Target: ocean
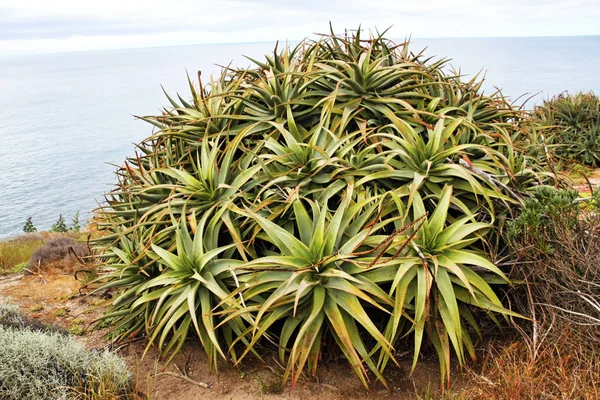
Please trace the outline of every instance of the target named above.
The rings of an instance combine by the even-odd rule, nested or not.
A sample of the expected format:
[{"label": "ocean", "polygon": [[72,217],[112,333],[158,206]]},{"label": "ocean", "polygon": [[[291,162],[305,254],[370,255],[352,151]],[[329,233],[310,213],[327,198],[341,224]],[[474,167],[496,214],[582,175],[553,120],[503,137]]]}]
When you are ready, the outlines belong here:
[{"label": "ocean", "polygon": [[[121,164],[127,155],[134,154],[135,144],[151,134],[153,127],[133,117],[158,113],[168,103],[160,85],[170,94],[180,93],[187,97],[186,69],[193,78],[200,69],[206,82],[211,73],[217,74],[221,65],[249,66],[250,62],[241,55],[257,58],[273,49],[274,43],[239,44],[202,45],[71,53],[10,56],[0,54],[0,238],[19,234],[26,219],[30,216],[38,230],[49,229],[61,213],[69,224],[77,211],[84,221],[116,182],[114,164]],[[583,37],[434,39],[413,38],[411,48],[414,53],[426,48],[424,55],[452,59],[451,66],[468,76],[485,72],[485,90],[489,93],[500,87],[503,93],[520,104],[531,96],[526,106],[530,108],[547,98],[567,90],[571,92],[592,90],[600,95],[600,36]]]}]

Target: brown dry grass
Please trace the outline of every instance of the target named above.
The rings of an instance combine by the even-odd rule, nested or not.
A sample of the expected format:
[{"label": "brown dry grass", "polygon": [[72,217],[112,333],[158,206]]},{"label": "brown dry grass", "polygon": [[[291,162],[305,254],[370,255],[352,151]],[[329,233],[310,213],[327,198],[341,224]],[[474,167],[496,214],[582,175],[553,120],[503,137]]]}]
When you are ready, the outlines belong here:
[{"label": "brown dry grass", "polygon": [[470,399],[495,400],[572,399],[600,399],[600,358],[597,354],[570,346],[573,331],[563,331],[562,339],[547,341],[535,350],[522,339],[497,348],[490,344],[479,372],[471,371],[472,385],[466,386],[465,396]]},{"label": "brown dry grass", "polygon": [[487,346],[482,364],[477,372],[471,369],[472,384],[468,385],[467,398],[478,399],[518,400],[541,399],[600,399],[600,210],[588,208],[573,217],[559,213],[553,217],[552,223],[548,226],[535,228],[535,234],[538,240],[513,243],[517,250],[518,258],[511,274],[512,279],[521,282],[511,293],[513,307],[530,318],[533,322],[514,326],[521,334],[504,344],[492,343]]}]

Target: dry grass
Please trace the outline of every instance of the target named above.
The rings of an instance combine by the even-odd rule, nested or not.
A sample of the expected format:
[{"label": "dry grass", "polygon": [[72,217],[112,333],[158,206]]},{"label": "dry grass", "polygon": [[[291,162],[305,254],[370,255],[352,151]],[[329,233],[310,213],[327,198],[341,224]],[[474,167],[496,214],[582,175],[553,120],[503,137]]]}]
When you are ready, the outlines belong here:
[{"label": "dry grass", "polygon": [[495,350],[493,344],[489,346],[480,372],[470,371],[473,384],[468,386],[464,392],[467,398],[475,399],[506,400],[553,399],[600,399],[600,358],[597,353],[591,353],[585,349],[575,348],[569,344],[572,340],[573,331],[563,331],[561,337],[545,342],[535,349],[525,341],[519,340]]},{"label": "dry grass", "polygon": [[519,237],[512,243],[518,256],[511,275],[512,279],[521,283],[512,292],[512,304],[519,312],[530,317],[533,322],[514,326],[522,334],[507,344],[489,343],[479,372],[470,371],[473,383],[467,389],[467,397],[475,399],[600,399],[600,206],[591,203],[584,207],[573,208],[574,213],[559,211],[547,214],[545,222],[531,227],[527,234]]},{"label": "dry grass", "polygon": [[[535,321],[528,332],[534,345],[539,345],[544,340],[559,342],[565,340],[574,348],[585,347],[585,352],[594,353],[600,350],[600,214],[586,211],[581,214],[574,224],[568,224],[560,220],[553,221],[551,228],[543,230],[545,247],[550,246],[550,251],[535,250],[522,253],[519,262],[512,271],[512,278],[525,283],[517,290],[514,305]],[[572,334],[565,338],[562,331],[568,331]]]},{"label": "dry grass", "polygon": [[86,243],[89,239],[101,236],[94,225],[90,225],[80,232],[75,232],[71,231],[65,234],[60,233],[40,232],[27,234],[4,241],[0,241],[0,275],[19,272],[28,265],[37,269],[38,264],[51,263],[57,261],[61,261],[66,257],[73,261],[77,261],[68,248],[73,247],[74,252],[79,256],[85,256],[89,255],[89,249]]},{"label": "dry grass", "polygon": [[25,264],[30,258],[34,251],[43,245],[45,241],[44,236],[37,234],[30,234],[4,242],[0,242],[0,275],[7,273],[16,272],[23,268]]}]

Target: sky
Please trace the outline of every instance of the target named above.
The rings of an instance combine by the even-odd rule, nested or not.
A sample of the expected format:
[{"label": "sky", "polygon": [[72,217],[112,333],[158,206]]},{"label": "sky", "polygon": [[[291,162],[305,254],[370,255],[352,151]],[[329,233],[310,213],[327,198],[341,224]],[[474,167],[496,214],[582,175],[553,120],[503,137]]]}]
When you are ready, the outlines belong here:
[{"label": "sky", "polygon": [[386,36],[393,38],[486,37],[600,35],[600,0],[431,0],[424,2],[401,0],[225,0],[221,1],[191,0],[0,0],[0,54],[74,51],[216,43],[232,43],[303,39],[327,31],[330,21],[336,31],[356,28],[361,24],[363,28],[384,30],[390,28]]}]

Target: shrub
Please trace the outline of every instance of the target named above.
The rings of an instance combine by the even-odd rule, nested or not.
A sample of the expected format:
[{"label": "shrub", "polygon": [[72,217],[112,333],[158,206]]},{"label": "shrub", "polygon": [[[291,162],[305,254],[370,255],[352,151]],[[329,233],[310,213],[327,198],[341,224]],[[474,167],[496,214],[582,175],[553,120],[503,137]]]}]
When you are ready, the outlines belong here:
[{"label": "shrub", "polygon": [[[597,384],[600,374],[600,359],[597,352],[600,347],[600,287],[600,191],[585,199],[577,197],[576,192],[560,191],[548,188],[539,188],[534,199],[525,206],[521,215],[509,226],[514,262],[510,277],[523,283],[513,293],[513,305],[534,322],[526,325],[523,331],[529,354],[524,354],[525,344],[517,353],[513,349],[500,355],[498,362],[505,363],[525,380],[531,375],[532,383],[526,389],[549,394],[560,390],[562,394],[556,397],[579,398],[597,398],[600,390]],[[502,379],[498,375],[500,371],[491,371],[495,380]],[[507,385],[515,385],[514,380]],[[501,365],[499,370],[506,371]]]},{"label": "shrub", "polygon": [[26,317],[20,314],[18,306],[0,303],[0,325],[8,328],[19,329],[28,329],[34,331],[66,333],[64,329],[32,319]]},{"label": "shrub", "polygon": [[600,99],[593,92],[572,94],[564,93],[550,99],[534,109],[533,118],[535,124],[549,128],[546,133],[548,144],[554,147],[557,155],[566,159],[595,167],[600,166]]},{"label": "shrub", "polygon": [[32,217],[28,217],[23,227],[23,232],[28,233],[32,233],[37,231],[37,229],[34,225],[32,221]]},{"label": "shrub", "polygon": [[68,229],[63,216],[60,213],[58,221],[51,226],[50,232],[57,232],[62,233],[67,232]]},{"label": "shrub", "polygon": [[2,363],[0,363],[0,398],[9,400],[26,399],[62,399],[73,398],[77,395],[95,393],[100,387],[109,395],[104,398],[117,397],[128,391],[130,375],[125,363],[121,358],[107,351],[100,352],[88,351],[67,335],[23,329],[15,329],[0,325],[0,346],[2,350]]},{"label": "shrub", "polygon": [[507,223],[507,243],[518,253],[525,251],[535,255],[539,255],[552,253],[554,249],[553,245],[556,241],[558,233],[557,229],[571,230],[579,223],[581,204],[577,202],[578,192],[574,190],[559,190],[546,186],[540,186],[535,189],[532,197],[526,201],[518,216]]},{"label": "shrub", "polygon": [[522,203],[522,194],[540,178],[526,154],[527,132],[519,126],[523,116],[498,93],[488,96],[480,93],[480,83],[445,74],[443,61],[433,62],[381,37],[363,39],[358,32],[351,37],[327,36],[316,42],[307,41],[292,49],[276,50],[252,70],[226,69],[210,83],[210,90],[190,84],[192,100],[168,98],[172,106],[161,115],[143,118],[160,130],[139,145],[141,156],[130,158],[118,172],[118,189],[106,195],[106,205],[98,211],[99,227],[106,234],[95,242],[105,269],[98,281],[118,290],[106,319],[113,319],[122,339],[145,332],[166,356],[178,352],[191,330],[197,334],[213,365],[227,354],[238,364],[262,340],[276,341],[281,361],[288,365],[283,379],[295,382],[306,367],[315,376],[323,342],[336,343],[366,387],[371,375],[385,384],[383,372],[403,337],[412,336],[415,364],[426,337],[438,352],[443,376],[449,372],[451,349],[460,363],[475,356],[471,333],[478,330],[472,311],[480,307],[487,314],[515,315],[503,307],[490,285],[508,280],[486,255],[488,231],[509,208]]},{"label": "shrub", "polygon": [[67,236],[60,236],[49,240],[41,247],[35,250],[28,261],[27,268],[34,268],[43,267],[57,261],[64,260],[72,260],[74,257],[73,253],[79,257],[84,257],[89,255],[89,249],[85,246],[71,238]]},{"label": "shrub", "polygon": [[79,212],[78,210],[73,218],[72,223],[71,230],[76,232],[80,232],[81,228],[81,226],[79,218]]},{"label": "shrub", "polygon": [[0,303],[0,324],[6,326],[21,326],[24,321],[19,312],[19,308],[17,306],[13,305],[6,304]]}]

